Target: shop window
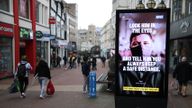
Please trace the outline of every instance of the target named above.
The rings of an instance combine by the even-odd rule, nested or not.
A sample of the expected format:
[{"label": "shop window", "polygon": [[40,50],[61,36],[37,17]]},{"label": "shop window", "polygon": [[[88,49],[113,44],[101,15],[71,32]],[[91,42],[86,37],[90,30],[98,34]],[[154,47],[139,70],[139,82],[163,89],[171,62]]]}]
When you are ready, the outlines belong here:
[{"label": "shop window", "polygon": [[37,56],[42,58],[43,59],[47,62],[48,62],[48,42],[38,41],[36,41],[36,54]]},{"label": "shop window", "polygon": [[19,0],[19,15],[22,17],[29,19],[29,0]]},{"label": "shop window", "polygon": [[0,0],[0,10],[3,10],[9,12],[10,11],[9,0]]},{"label": "shop window", "polygon": [[13,71],[12,69],[13,65],[12,65],[13,63],[12,52],[12,40],[11,38],[1,37],[0,40],[0,78],[12,75],[12,71]]}]

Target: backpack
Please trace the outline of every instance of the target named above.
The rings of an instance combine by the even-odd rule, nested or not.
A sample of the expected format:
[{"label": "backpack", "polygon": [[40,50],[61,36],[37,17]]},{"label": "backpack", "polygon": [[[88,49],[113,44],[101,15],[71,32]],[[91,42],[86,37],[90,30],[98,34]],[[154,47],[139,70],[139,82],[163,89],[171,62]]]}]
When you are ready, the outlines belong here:
[{"label": "backpack", "polygon": [[26,71],[27,70],[25,65],[27,64],[20,64],[18,68],[17,75],[17,77],[25,77]]}]

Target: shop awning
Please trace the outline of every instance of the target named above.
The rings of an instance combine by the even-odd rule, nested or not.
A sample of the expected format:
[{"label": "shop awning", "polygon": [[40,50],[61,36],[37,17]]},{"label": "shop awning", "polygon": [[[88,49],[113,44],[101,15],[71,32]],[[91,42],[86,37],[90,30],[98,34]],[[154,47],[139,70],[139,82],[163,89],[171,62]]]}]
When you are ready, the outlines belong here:
[{"label": "shop awning", "polygon": [[61,48],[66,48],[67,50],[68,44],[67,40],[58,40],[58,46]]}]

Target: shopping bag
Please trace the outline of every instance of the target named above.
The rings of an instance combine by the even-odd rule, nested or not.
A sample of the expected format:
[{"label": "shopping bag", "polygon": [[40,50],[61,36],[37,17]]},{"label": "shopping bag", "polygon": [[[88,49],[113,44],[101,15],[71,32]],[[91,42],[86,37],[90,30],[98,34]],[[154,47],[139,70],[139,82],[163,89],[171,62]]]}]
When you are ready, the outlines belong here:
[{"label": "shopping bag", "polygon": [[49,80],[46,91],[47,95],[53,95],[55,93],[55,89],[53,84],[51,80]]},{"label": "shopping bag", "polygon": [[17,79],[16,78],[8,89],[10,94],[11,93],[15,93],[19,92],[19,83]]}]

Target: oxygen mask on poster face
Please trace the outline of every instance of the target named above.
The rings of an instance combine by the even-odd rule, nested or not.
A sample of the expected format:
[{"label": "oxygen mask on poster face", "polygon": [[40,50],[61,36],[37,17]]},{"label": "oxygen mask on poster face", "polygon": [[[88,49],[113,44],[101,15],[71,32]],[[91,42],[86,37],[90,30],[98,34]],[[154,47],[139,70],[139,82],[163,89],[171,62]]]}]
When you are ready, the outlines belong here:
[{"label": "oxygen mask on poster face", "polygon": [[137,41],[131,43],[131,49],[130,47],[132,54],[132,56],[142,56],[142,50],[141,43],[139,42],[135,42]]}]

